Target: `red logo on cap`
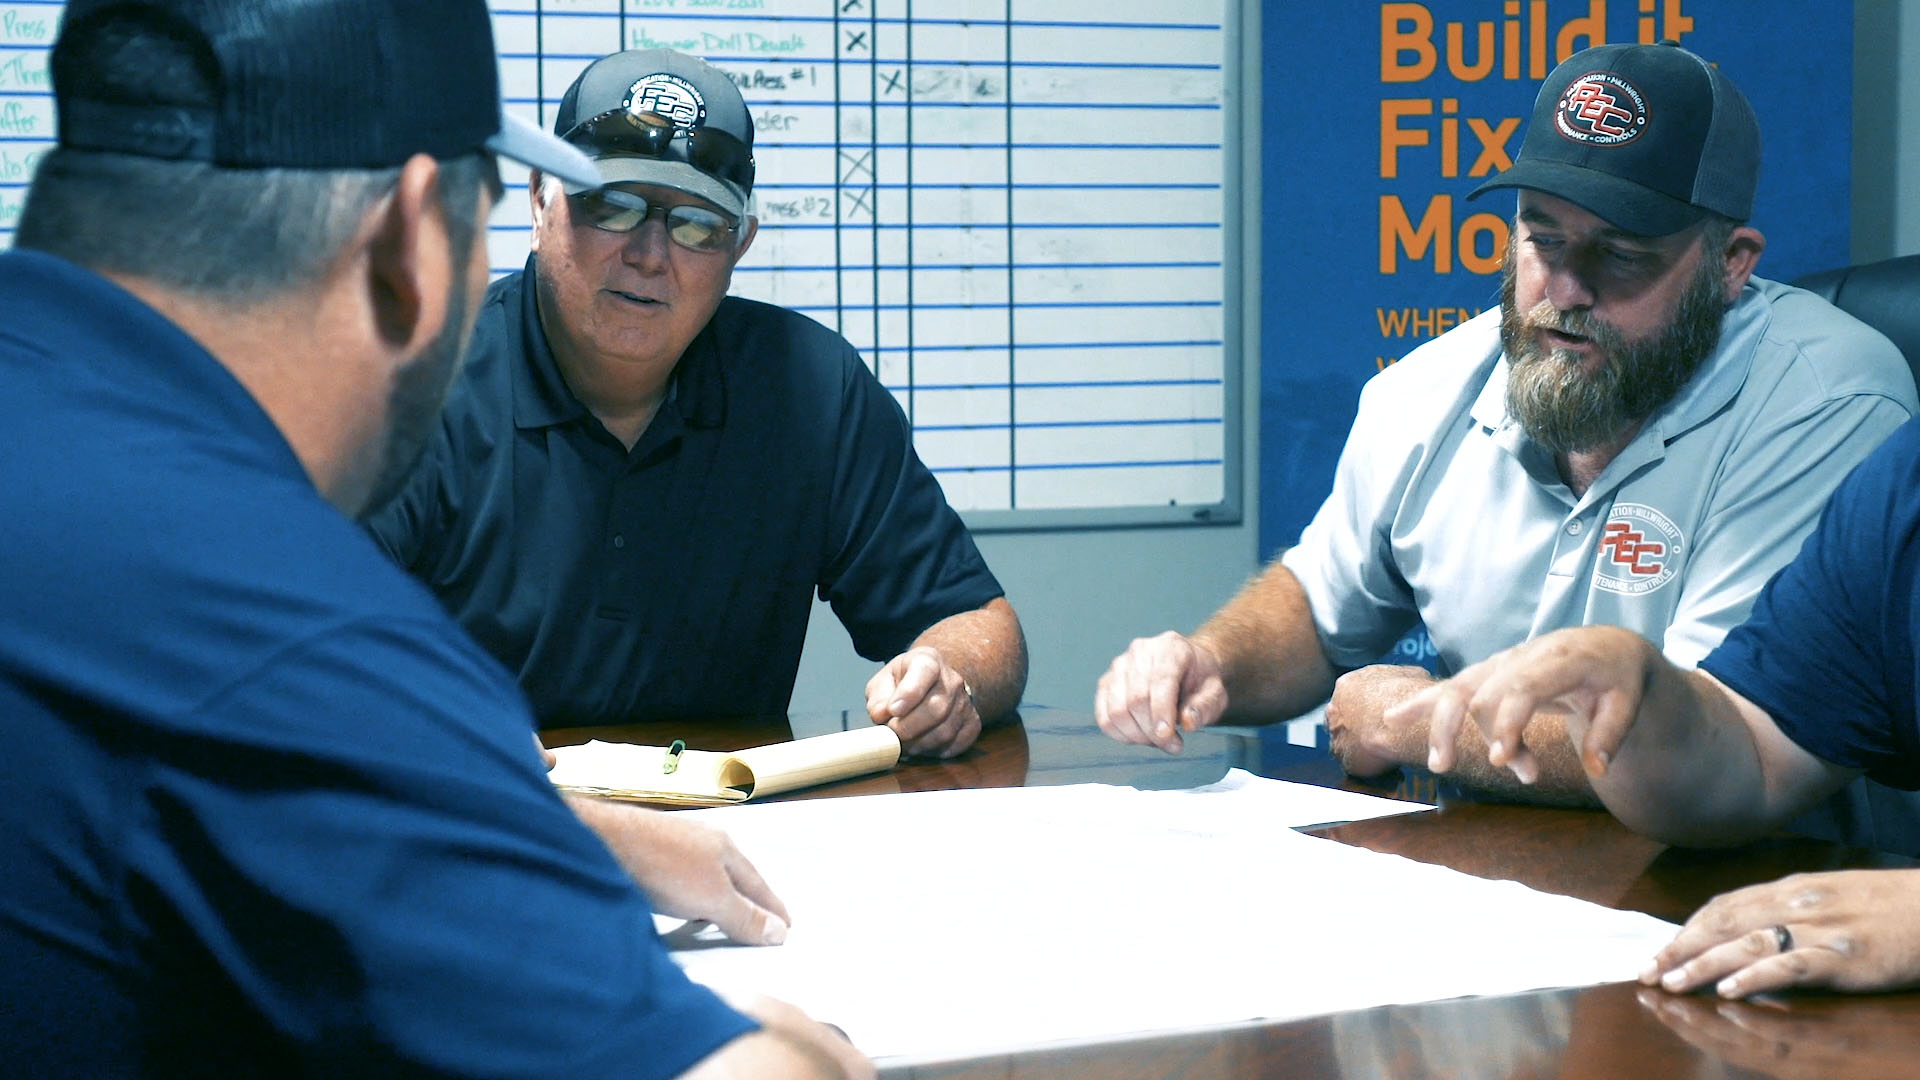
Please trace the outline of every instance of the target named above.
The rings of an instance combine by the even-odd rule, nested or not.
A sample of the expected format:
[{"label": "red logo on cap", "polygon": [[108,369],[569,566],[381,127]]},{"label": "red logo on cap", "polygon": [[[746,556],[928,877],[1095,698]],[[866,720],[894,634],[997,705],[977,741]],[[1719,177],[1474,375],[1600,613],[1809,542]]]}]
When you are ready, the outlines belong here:
[{"label": "red logo on cap", "polygon": [[1636,87],[1611,72],[1592,72],[1575,79],[1561,96],[1556,114],[1556,125],[1561,134],[1571,140],[1594,145],[1613,146],[1631,142],[1646,130],[1649,117],[1644,98]]}]

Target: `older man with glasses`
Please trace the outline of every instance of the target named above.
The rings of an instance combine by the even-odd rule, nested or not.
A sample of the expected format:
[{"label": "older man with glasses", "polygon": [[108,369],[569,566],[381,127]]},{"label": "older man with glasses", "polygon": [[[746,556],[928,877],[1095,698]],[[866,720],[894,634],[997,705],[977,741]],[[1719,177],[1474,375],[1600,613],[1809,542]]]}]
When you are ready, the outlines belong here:
[{"label": "older man with glasses", "polygon": [[562,98],[553,130],[595,158],[607,183],[588,189],[536,171],[531,175],[532,251],[524,270],[494,283],[481,309],[469,364],[423,461],[400,494],[368,519],[371,530],[397,560],[430,586],[470,633],[518,674],[545,727],[785,713],[791,695],[814,591],[830,602],[862,655],[884,664],[864,689],[870,717],[895,729],[907,752],[950,757],[970,747],[986,721],[1012,712],[1026,683],[1026,650],[1018,618],[928,469],[917,459],[903,412],[846,340],[796,312],[726,295],[734,268],[754,241],[752,118],[732,79],[700,60],[666,49],[610,54],[587,67]]}]

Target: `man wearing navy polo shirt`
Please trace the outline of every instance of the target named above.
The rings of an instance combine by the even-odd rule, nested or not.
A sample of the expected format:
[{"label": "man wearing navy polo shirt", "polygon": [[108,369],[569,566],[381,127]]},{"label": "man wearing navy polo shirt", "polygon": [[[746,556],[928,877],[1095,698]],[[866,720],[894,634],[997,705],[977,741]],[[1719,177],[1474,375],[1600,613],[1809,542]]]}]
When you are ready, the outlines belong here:
[{"label": "man wearing navy polo shirt", "polygon": [[[1671,844],[1729,844],[1763,835],[1862,774],[1903,790],[1920,789],[1920,667],[1920,425],[1918,421],[1902,428],[1845,479],[1798,556],[1768,583],[1747,620],[1691,672],[1675,665],[1646,640],[1622,628],[1592,627],[1560,631],[1495,656],[1400,706],[1403,718],[1428,724],[1433,767],[1443,771],[1455,765],[1458,734],[1470,728],[1485,739],[1495,763],[1526,779],[1539,768],[1520,732],[1534,714],[1559,713],[1596,792],[1623,823]],[[1724,997],[1741,997],[1797,985],[1865,992],[1920,984],[1920,870],[1870,870],[1801,875],[1723,895],[1704,907],[1648,966],[1642,980],[1681,993],[1709,986]]]},{"label": "man wearing navy polo shirt", "polygon": [[869,1076],[872,1070],[845,1041],[778,1002],[727,1004],[686,978],[659,943],[648,898],[548,783],[531,737],[533,721],[511,679],[347,517],[393,488],[417,454],[458,361],[486,270],[483,222],[499,191],[495,154],[590,181],[592,163],[535,128],[502,119],[489,15],[480,0],[406,5],[375,0],[71,0],[51,59],[60,144],[42,160],[0,277],[0,394],[11,412],[0,438],[0,709],[9,739],[0,761],[0,1073],[24,1076]]},{"label": "man wearing navy polo shirt", "polygon": [[843,338],[795,312],[725,295],[733,268],[752,242],[753,123],[733,80],[698,59],[667,50],[619,52],[590,64],[562,97],[554,130],[596,158],[608,186],[575,185],[536,170],[530,185],[533,253],[524,270],[496,282],[482,302],[470,360],[422,462],[398,497],[368,520],[375,537],[519,678],[544,726],[622,723],[645,719],[785,714],[815,593],[830,602],[861,655],[885,663],[865,687],[869,716],[897,731],[907,752],[950,757],[969,748],[986,721],[1012,712],[1024,688],[1027,656],[1018,619],[938,485],[914,452],[903,412]]}]

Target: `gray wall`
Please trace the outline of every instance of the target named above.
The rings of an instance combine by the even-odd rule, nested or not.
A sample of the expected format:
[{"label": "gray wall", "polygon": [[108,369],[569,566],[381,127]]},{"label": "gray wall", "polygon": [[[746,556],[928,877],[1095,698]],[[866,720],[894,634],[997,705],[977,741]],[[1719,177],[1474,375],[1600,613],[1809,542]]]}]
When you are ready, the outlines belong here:
[{"label": "gray wall", "polygon": [[[1132,638],[1169,629],[1192,630],[1231,595],[1257,567],[1257,453],[1259,385],[1259,229],[1244,228],[1242,429],[1244,433],[1241,524],[978,534],[975,538],[1023,621],[1032,659],[1026,702],[1088,710],[1098,676]],[[816,602],[792,704],[795,713],[862,707],[862,688],[877,666],[858,657],[829,607]],[[1258,221],[1260,194],[1258,167],[1259,4],[1248,4],[1241,31],[1243,80],[1240,125],[1243,146],[1242,213],[1247,221]]]}]

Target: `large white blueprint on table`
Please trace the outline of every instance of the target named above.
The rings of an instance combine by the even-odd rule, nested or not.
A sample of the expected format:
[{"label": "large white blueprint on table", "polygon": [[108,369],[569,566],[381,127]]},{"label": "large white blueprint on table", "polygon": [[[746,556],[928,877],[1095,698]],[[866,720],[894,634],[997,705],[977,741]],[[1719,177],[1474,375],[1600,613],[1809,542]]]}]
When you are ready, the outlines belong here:
[{"label": "large white blueprint on table", "polygon": [[794,919],[787,944],[772,949],[715,945],[712,933],[670,935],[688,947],[675,954],[692,977],[719,988],[771,994],[845,1030],[856,1045],[874,1057],[937,1060],[1040,1044],[1311,1015],[1380,1005],[1627,980],[1676,930],[1660,920],[1303,835],[1291,827],[1406,811],[1408,804],[1253,777],[1237,770],[1221,783],[1188,791],[1146,791],[1103,785],[927,792],[726,808],[693,813],[728,831],[787,904]]}]

